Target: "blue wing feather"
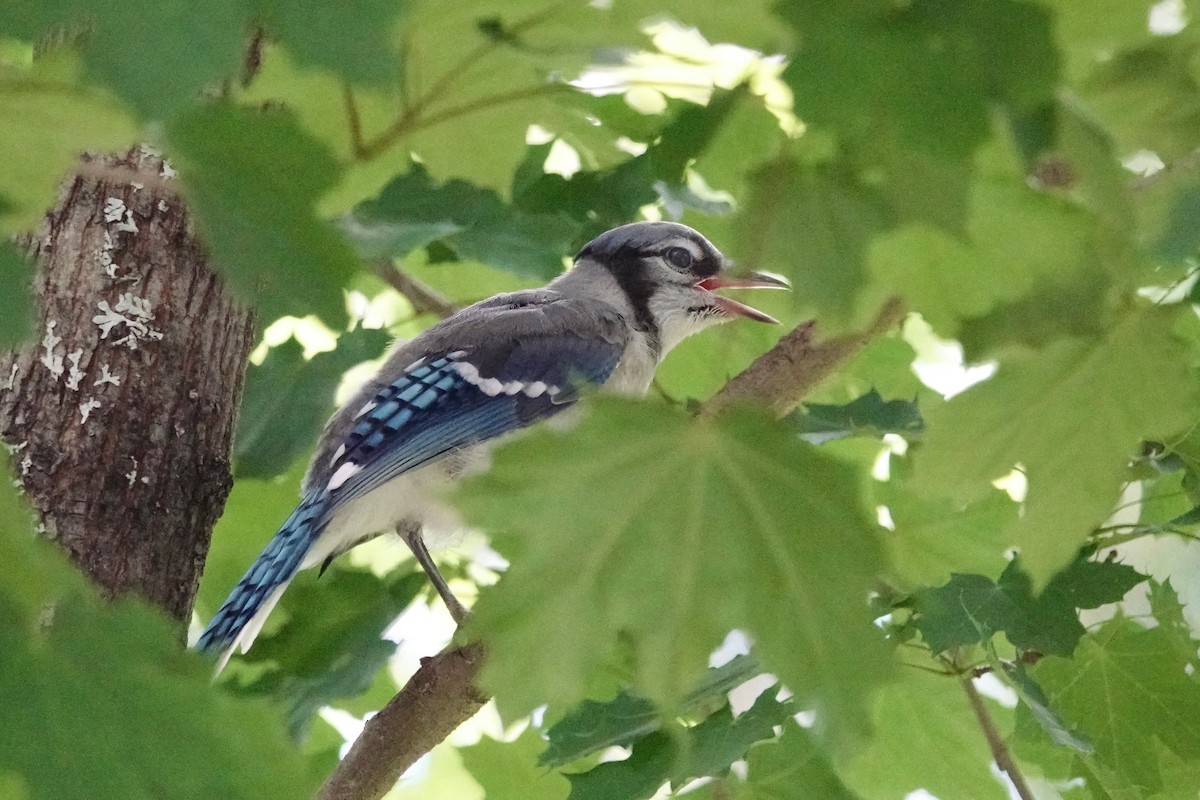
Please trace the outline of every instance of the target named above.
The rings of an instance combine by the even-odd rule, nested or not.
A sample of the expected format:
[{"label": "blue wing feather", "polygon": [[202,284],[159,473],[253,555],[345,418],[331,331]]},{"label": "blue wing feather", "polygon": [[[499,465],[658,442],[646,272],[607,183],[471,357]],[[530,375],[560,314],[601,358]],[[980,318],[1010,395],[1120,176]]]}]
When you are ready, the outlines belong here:
[{"label": "blue wing feather", "polygon": [[[574,401],[576,383],[603,383],[619,361],[620,349],[608,342],[564,336],[555,341],[541,336],[492,350],[458,351],[429,358],[377,392],[350,433],[331,468],[352,462],[361,470],[333,491],[334,500],[327,513],[399,476],[456,449],[492,439],[558,412]],[[520,391],[514,393],[484,392],[478,382],[491,378],[506,384],[515,381],[528,386],[536,381],[546,384],[548,390],[533,398]],[[461,365],[470,365],[478,377],[474,382],[465,377]]]},{"label": "blue wing feather", "polygon": [[321,531],[319,523],[331,498],[324,492],[314,492],[307,497],[291,514],[234,588],[197,641],[196,649],[207,652],[225,652],[236,640],[238,635],[254,615],[258,613],[276,587],[290,580]]}]

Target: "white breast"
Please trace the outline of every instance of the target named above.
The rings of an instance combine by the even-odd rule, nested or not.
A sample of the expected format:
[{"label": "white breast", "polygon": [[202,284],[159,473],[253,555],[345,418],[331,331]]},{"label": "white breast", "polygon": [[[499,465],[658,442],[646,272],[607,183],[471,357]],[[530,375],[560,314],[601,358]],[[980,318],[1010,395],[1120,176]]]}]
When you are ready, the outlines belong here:
[{"label": "white breast", "polygon": [[636,331],[626,348],[618,365],[604,386],[606,390],[619,394],[633,396],[640,396],[645,394],[653,378],[659,362],[658,357],[650,346],[645,335]]},{"label": "white breast", "polygon": [[433,550],[453,545],[461,537],[464,527],[460,516],[444,499],[449,484],[465,475],[486,470],[489,460],[489,443],[458,450],[430,464],[403,474],[363,496],[346,503],[335,512],[330,522],[307,554],[301,568],[308,568],[324,561],[327,556],[374,535],[393,532],[402,521],[421,525],[426,543]]}]

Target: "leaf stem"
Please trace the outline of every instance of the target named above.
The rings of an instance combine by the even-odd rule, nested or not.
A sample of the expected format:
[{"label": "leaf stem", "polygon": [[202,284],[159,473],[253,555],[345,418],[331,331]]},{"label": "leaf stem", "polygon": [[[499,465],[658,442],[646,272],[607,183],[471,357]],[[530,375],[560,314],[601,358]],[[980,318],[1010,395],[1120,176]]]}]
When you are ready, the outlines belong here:
[{"label": "leaf stem", "polygon": [[994,760],[999,769],[1007,775],[1021,800],[1037,800],[1015,762],[994,723],[978,691],[974,685],[972,677],[968,676],[961,682],[969,703],[983,732]]}]

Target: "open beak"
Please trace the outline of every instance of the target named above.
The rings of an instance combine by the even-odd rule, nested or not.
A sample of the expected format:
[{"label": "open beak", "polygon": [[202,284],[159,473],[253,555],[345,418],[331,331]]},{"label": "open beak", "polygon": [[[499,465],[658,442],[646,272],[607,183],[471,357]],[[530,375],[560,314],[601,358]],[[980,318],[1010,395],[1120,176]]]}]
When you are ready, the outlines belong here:
[{"label": "open beak", "polygon": [[[710,292],[724,288],[758,289],[762,288],[779,289],[791,289],[790,284],[781,277],[767,273],[753,272],[741,275],[718,274],[699,282],[697,287]],[[779,324],[778,320],[763,312],[734,300],[715,294],[716,305],[729,316],[740,316],[764,323]]]}]

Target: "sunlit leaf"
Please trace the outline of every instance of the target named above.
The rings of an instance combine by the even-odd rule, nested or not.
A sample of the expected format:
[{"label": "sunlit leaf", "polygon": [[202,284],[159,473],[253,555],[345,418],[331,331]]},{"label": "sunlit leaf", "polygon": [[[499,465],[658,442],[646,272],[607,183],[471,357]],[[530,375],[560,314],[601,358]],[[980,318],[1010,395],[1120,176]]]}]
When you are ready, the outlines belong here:
[{"label": "sunlit leaf", "polygon": [[1152,790],[1164,787],[1157,751],[1159,742],[1185,761],[1200,758],[1200,730],[1195,723],[1200,714],[1200,683],[1187,669],[1188,661],[1174,641],[1181,634],[1163,628],[1145,629],[1130,620],[1118,617],[1083,639],[1073,661],[1048,657],[1031,669],[1032,676],[1043,687],[1054,708],[1094,742],[1098,760],[1141,787]]},{"label": "sunlit leaf", "polygon": [[[1006,789],[992,773],[991,758],[987,743],[960,684],[961,678],[939,676],[911,669],[905,671],[903,681],[887,686],[877,697],[874,720],[876,735],[861,753],[839,766],[839,774],[849,787],[867,797],[902,797],[920,788],[938,797],[1004,800],[1008,795]],[[1003,730],[1011,712],[985,700],[989,713]]]},{"label": "sunlit leaf", "polygon": [[517,740],[510,742],[499,742],[485,736],[477,744],[461,749],[461,756],[465,767],[483,788],[488,800],[561,800],[569,794],[570,786],[566,778],[539,765],[536,753],[545,745],[531,726]]},{"label": "sunlit leaf", "polygon": [[[1020,548],[1024,566],[1040,585],[1074,553],[1089,530],[1102,520],[1116,500],[1125,465],[1143,438],[1186,426],[1194,413],[1192,380],[1184,368],[1183,345],[1171,336],[1170,311],[1144,310],[1127,314],[1099,340],[1060,340],[1039,353],[1024,353],[1005,360],[996,376],[926,414],[927,432],[923,446],[915,456],[916,478],[924,492],[967,498],[980,495],[992,480],[1004,476],[1019,463],[1030,480],[1024,517],[1012,529],[1011,543]],[[1154,385],[1153,394],[1142,390]]]}]

